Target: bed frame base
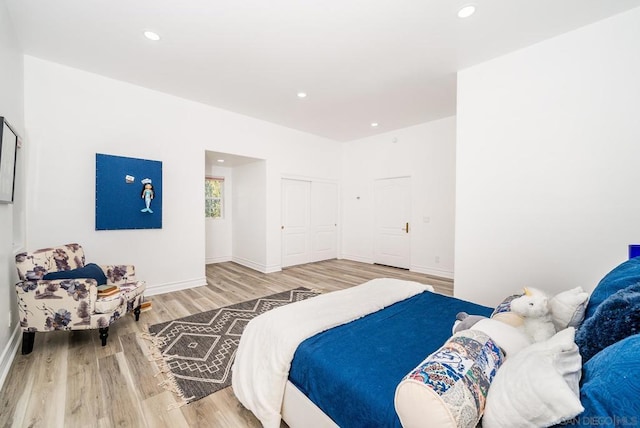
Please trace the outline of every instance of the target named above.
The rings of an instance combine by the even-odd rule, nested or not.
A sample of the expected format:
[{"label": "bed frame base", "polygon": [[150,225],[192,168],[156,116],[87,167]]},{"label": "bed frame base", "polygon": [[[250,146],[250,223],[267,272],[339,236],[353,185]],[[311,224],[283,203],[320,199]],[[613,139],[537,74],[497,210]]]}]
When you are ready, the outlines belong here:
[{"label": "bed frame base", "polygon": [[329,417],[296,387],[288,380],[285,387],[282,409],[281,411],[283,420],[288,424],[290,428],[339,428]]}]

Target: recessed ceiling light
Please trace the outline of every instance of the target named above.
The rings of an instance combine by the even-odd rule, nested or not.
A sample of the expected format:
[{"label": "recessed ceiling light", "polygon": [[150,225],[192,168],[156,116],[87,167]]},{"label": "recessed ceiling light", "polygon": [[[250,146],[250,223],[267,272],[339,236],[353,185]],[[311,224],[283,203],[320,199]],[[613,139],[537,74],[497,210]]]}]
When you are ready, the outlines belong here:
[{"label": "recessed ceiling light", "polygon": [[467,18],[474,14],[476,9],[477,8],[473,5],[467,5],[463,7],[458,11],[458,17],[461,18]]},{"label": "recessed ceiling light", "polygon": [[222,163],[226,162],[225,161],[224,159],[218,159],[217,162]]},{"label": "recessed ceiling light", "polygon": [[376,122],[372,122],[371,125],[373,127],[377,127],[379,124]]},{"label": "recessed ceiling light", "polygon": [[146,38],[153,41],[157,41],[160,40],[160,36],[156,33],[152,31],[144,31],[144,33],[143,33]]},{"label": "recessed ceiling light", "polygon": [[297,95],[299,98],[305,98],[307,97],[307,93],[305,92],[298,92]]}]

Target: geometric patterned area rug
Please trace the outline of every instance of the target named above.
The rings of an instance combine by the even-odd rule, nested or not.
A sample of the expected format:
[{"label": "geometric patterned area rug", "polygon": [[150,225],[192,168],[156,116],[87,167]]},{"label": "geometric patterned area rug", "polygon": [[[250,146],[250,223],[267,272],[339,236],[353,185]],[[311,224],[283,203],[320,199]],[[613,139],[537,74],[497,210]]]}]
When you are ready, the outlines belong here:
[{"label": "geometric patterned area rug", "polygon": [[161,384],[176,393],[182,400],[176,407],[195,401],[231,385],[231,369],[242,332],[250,320],[263,313],[274,308],[319,295],[321,293],[301,287],[296,289],[244,302],[150,326],[148,335],[144,336],[152,342],[151,350],[152,360],[156,361],[166,379]]}]

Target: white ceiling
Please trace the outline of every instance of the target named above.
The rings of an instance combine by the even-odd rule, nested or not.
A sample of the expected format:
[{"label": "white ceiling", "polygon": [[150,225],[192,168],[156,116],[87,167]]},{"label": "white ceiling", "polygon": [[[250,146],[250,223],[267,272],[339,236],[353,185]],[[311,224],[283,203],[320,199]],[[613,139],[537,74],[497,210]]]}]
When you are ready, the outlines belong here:
[{"label": "white ceiling", "polygon": [[[0,0],[6,3],[16,31],[27,54],[179,96],[339,141],[347,141],[456,114],[456,71],[635,7],[640,6],[640,0],[476,0],[477,14],[463,21],[455,13],[467,0],[58,0]],[[147,29],[157,32],[163,38],[158,42],[150,42],[141,35]],[[295,96],[300,90],[309,93],[305,100]],[[371,122],[379,122],[378,128],[371,128]]]},{"label": "white ceiling", "polygon": [[249,157],[227,153],[210,151],[205,151],[205,163],[208,173],[210,173],[210,167],[224,167],[231,168],[242,165],[255,162],[262,161],[263,159]]}]

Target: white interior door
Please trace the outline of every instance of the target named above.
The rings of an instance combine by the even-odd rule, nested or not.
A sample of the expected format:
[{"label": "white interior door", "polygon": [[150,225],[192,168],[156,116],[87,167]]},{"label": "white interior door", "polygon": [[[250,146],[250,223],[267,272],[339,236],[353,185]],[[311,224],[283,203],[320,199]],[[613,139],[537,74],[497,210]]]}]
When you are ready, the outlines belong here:
[{"label": "white interior door", "polygon": [[310,255],[311,251],[310,236],[310,202],[311,182],[299,180],[283,179],[282,182],[282,267],[284,267],[311,262]]},{"label": "white interior door", "polygon": [[311,261],[318,261],[332,259],[337,257],[337,227],[338,205],[338,187],[336,183],[316,182],[311,182],[311,220],[312,248]]},{"label": "white interior door", "polygon": [[406,269],[410,268],[410,232],[411,194],[410,177],[397,178],[376,180],[374,190],[375,229],[374,246],[374,263],[382,264]]}]

